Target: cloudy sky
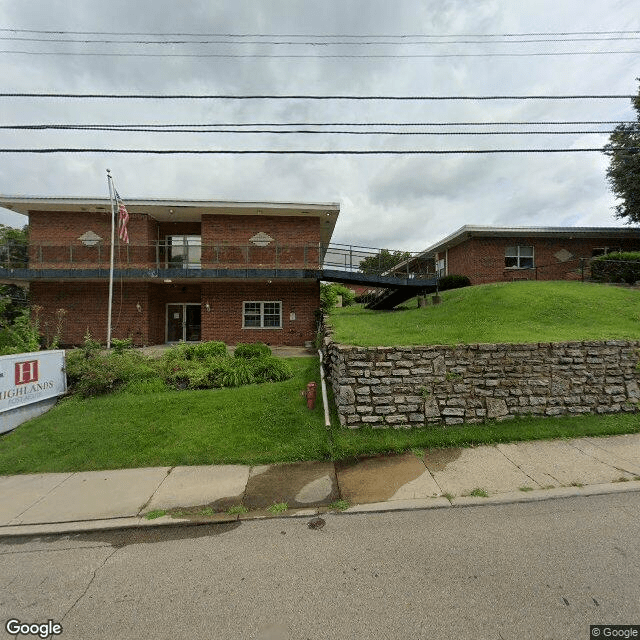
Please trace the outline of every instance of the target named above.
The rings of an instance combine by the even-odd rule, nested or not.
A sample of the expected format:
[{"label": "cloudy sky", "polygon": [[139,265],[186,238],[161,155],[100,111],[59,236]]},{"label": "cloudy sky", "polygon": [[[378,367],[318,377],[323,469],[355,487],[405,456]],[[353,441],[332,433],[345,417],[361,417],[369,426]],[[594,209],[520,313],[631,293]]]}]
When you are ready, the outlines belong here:
[{"label": "cloudy sky", "polygon": [[[327,0],[317,3],[288,0],[186,0],[180,3],[163,0],[30,0],[26,2],[0,1],[0,75],[4,92],[203,94],[409,95],[416,96],[635,94],[640,74],[640,14],[637,0],[395,0]],[[465,155],[163,155],[85,154],[2,154],[0,165],[1,195],[107,196],[106,167],[111,169],[122,197],[265,201],[340,202],[342,211],[333,236],[334,242],[419,251],[465,224],[618,226],[605,176],[608,159],[599,153]],[[630,120],[636,117],[629,100],[515,101],[107,100],[73,100],[0,97],[0,124],[384,123],[425,123]],[[1,129],[0,148],[81,147],[144,149],[241,149],[390,150],[574,148],[603,146],[608,134],[536,135],[403,135],[180,133],[81,131],[30,131]],[[608,130],[614,125],[503,126],[327,127],[332,130],[419,131]],[[216,40],[207,43],[169,44],[37,42],[37,38],[88,40]],[[0,208],[0,223],[20,225],[23,218]],[[570,35],[505,36],[491,34],[546,34],[563,32]],[[108,32],[169,35],[104,35]],[[546,42],[520,42],[516,40],[574,40]],[[74,35],[67,32],[98,32],[90,35]],[[61,34],[35,33],[47,30],[66,32]]]}]

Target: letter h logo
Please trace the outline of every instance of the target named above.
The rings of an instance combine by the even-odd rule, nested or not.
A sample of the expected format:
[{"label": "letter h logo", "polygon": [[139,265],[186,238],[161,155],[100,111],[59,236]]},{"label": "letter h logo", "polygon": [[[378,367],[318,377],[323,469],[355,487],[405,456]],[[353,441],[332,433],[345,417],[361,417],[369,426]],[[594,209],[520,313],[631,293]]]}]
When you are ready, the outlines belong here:
[{"label": "letter h logo", "polygon": [[15,384],[19,385],[38,381],[38,360],[19,362],[15,363]]}]

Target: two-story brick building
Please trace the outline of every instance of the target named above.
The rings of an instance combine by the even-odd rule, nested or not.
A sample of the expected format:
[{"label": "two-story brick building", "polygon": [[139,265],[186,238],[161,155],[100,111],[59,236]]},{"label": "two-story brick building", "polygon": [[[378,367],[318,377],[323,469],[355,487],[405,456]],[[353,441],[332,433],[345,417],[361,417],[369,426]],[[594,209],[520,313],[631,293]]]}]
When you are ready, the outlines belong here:
[{"label": "two-story brick building", "polygon": [[[261,341],[273,345],[301,345],[315,337],[315,313],[319,306],[319,270],[339,213],[339,204],[228,202],[189,200],[125,200],[130,217],[128,226],[129,244],[117,243],[115,250],[112,325],[114,338],[132,338],[136,346],[181,341],[220,340],[230,344]],[[29,217],[29,246],[27,263],[2,264],[0,281],[28,284],[32,305],[38,305],[41,326],[55,326],[57,310],[64,309],[62,341],[64,345],[79,344],[88,330],[95,339],[106,340],[111,227],[111,204],[107,198],[0,197],[0,206]]]},{"label": "two-story brick building", "polygon": [[500,227],[465,225],[447,237],[431,246],[414,258],[412,262],[433,258],[438,276],[457,274],[468,276],[473,284],[522,280],[564,280],[581,279],[588,271],[590,260],[595,256],[618,251],[629,251],[640,250],[640,228],[633,227]]}]

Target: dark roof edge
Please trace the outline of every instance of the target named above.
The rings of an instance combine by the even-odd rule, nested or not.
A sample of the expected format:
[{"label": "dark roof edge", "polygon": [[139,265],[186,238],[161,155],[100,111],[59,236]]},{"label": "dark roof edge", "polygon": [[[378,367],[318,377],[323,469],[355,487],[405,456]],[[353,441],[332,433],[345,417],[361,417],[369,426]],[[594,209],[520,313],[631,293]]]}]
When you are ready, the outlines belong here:
[{"label": "dark roof edge", "polygon": [[429,255],[455,246],[473,237],[529,237],[533,236],[544,237],[550,236],[589,237],[624,237],[636,234],[640,237],[640,227],[506,227],[471,225],[464,225],[448,236],[421,252],[419,256]]}]

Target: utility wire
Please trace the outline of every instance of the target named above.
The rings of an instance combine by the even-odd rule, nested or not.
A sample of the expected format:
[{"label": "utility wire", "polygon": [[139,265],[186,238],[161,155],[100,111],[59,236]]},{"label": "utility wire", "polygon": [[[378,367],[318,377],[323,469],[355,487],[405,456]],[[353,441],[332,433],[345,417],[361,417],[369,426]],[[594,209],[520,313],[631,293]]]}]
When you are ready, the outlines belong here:
[{"label": "utility wire", "polygon": [[52,126],[44,125],[1,125],[0,130],[66,130],[89,131],[164,133],[207,133],[238,134],[274,134],[278,135],[301,134],[307,134],[324,135],[329,134],[352,135],[402,135],[406,136],[427,135],[443,135],[458,136],[481,135],[560,135],[583,134],[612,134],[614,130],[570,130],[566,131],[552,130],[533,131],[529,130],[495,131],[404,131],[390,130],[327,130],[291,129],[287,130],[277,129],[247,129],[166,128],[159,129],[148,126],[137,127],[133,126],[107,126],[63,125]]},{"label": "utility wire", "polygon": [[196,128],[233,127],[294,127],[298,126],[319,127],[335,126],[366,127],[372,126],[401,127],[431,126],[436,127],[478,126],[553,125],[584,125],[617,124],[634,124],[636,121],[604,120],[578,121],[557,121],[522,121],[452,122],[311,122],[292,122],[284,123],[264,122],[242,123],[237,122],[225,123],[167,123],[163,124],[153,123],[127,123],[99,124],[95,123],[81,124],[48,123],[16,125],[17,124],[0,125],[0,129],[33,129],[102,128],[109,129],[114,128],[135,127],[156,129],[186,127]]},{"label": "utility wire", "polygon": [[[475,149],[453,150],[308,150],[295,149],[291,150],[233,150],[187,149],[133,149],[111,148],[82,148],[59,147],[55,148],[0,148],[0,153],[25,153],[42,154],[65,153],[108,153],[115,154],[194,155],[302,155],[441,155],[496,154],[531,154],[554,153],[600,152],[606,151],[604,147],[580,148],[538,148],[516,149]],[[624,150],[631,156],[639,152],[640,148],[632,147]]]},{"label": "utility wire", "polygon": [[210,33],[206,32],[192,33],[123,32],[99,31],[42,30],[11,28],[0,28],[0,32],[49,34],[62,35],[91,35],[134,36],[181,37],[208,37],[247,38],[251,37],[270,38],[278,37],[305,38],[390,38],[402,39],[419,38],[472,37],[516,37],[541,36],[601,35],[639,34],[640,30],[581,31],[544,32],[506,33],[473,33],[451,34],[428,34],[424,33],[416,34],[303,34],[219,33]]},{"label": "utility wire", "polygon": [[305,46],[334,46],[339,45],[358,46],[381,45],[405,46],[418,45],[481,44],[559,43],[584,42],[605,42],[639,40],[640,36],[636,35],[619,35],[607,37],[543,38],[532,38],[513,40],[413,40],[406,41],[390,40],[334,40],[330,41],[310,40],[242,40],[220,39],[197,40],[174,39],[154,40],[131,40],[100,38],[85,39],[69,38],[45,38],[14,36],[0,36],[0,40],[27,42],[63,43],[86,44],[125,44],[150,45],[203,44],[244,45]]},{"label": "utility wire", "polygon": [[46,51],[0,50],[0,54],[9,54],[43,56],[74,56],[119,57],[162,58],[192,58],[239,59],[243,58],[260,59],[300,59],[311,58],[342,59],[400,59],[445,58],[522,57],[541,57],[564,56],[597,55],[638,54],[640,50],[576,51],[531,52],[511,53],[445,53],[423,54],[224,54],[218,53],[210,54],[200,53],[196,54],[176,53],[94,52]]},{"label": "utility wire", "polygon": [[365,96],[351,95],[317,95],[285,94],[281,95],[267,94],[251,94],[247,95],[229,94],[119,94],[97,93],[38,93],[16,92],[0,92],[0,97],[56,98],[103,99],[184,99],[193,100],[197,99],[240,100],[338,100],[361,101],[379,100],[398,101],[479,101],[502,100],[571,100],[594,99],[632,99],[637,96],[630,94],[592,94],[562,95],[502,95],[472,96],[376,95]]}]

